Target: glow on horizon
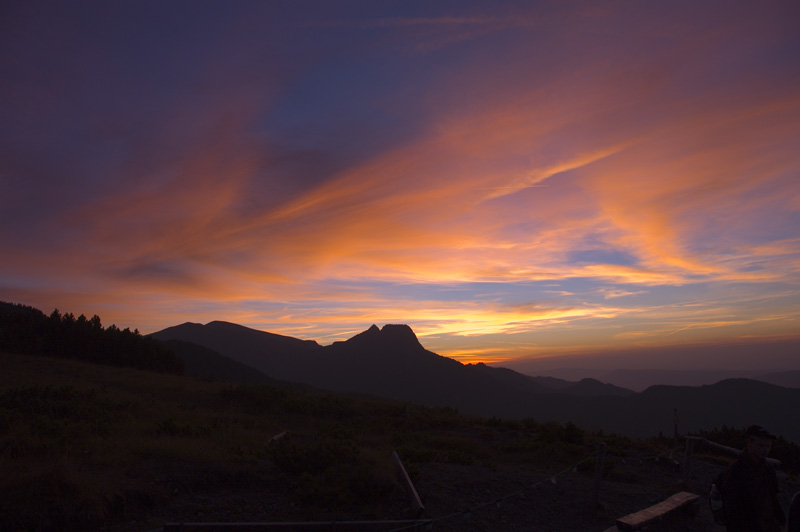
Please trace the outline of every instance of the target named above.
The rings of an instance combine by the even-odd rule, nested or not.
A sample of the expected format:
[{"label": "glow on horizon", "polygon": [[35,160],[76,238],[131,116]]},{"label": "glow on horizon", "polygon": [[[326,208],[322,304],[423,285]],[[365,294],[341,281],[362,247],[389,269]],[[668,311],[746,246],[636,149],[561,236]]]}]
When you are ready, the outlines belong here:
[{"label": "glow on horizon", "polygon": [[[800,38],[791,23],[799,7],[781,3],[768,7],[733,2],[724,13],[689,2],[671,6],[580,3],[567,10],[558,3],[477,3],[457,7],[431,6],[396,11],[366,3],[359,11],[321,9],[310,19],[303,10],[244,3],[221,14],[213,5],[196,9],[196,20],[169,33],[138,12],[127,18],[119,39],[110,40],[100,13],[79,13],[62,27],[57,13],[14,10],[15,70],[5,88],[9,122],[0,159],[0,244],[9,251],[0,257],[0,300],[101,317],[105,323],[151,332],[187,321],[226,320],[266,331],[330,343],[384,323],[409,323],[427,349],[465,361],[495,362],[604,349],[796,336],[800,330],[800,75]],[[109,56],[84,54],[82,34],[108,40]],[[160,14],[178,21],[187,7],[177,3]],[[141,48],[138,34],[149,34],[159,54]],[[47,43],[53,30],[67,46],[54,50]],[[62,76],[57,65],[88,65]]]}]

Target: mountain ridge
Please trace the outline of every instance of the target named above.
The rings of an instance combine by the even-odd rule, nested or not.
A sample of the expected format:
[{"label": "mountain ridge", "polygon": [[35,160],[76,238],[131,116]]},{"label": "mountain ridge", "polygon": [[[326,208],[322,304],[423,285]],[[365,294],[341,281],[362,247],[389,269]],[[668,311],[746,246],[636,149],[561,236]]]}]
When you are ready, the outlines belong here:
[{"label": "mountain ridge", "polygon": [[[511,411],[515,402],[528,403],[534,395],[567,393],[578,383],[568,383],[560,390],[545,386],[527,376],[507,368],[497,368],[483,364],[465,364],[425,349],[409,326],[402,324],[387,324],[380,328],[374,325],[348,339],[325,346],[215,320],[204,326],[185,324],[153,333],[152,337],[160,340],[177,339],[198,343],[214,350],[225,356],[248,365],[270,377],[281,381],[300,382],[331,391],[364,393],[395,399],[416,401],[437,406],[457,406],[477,413],[496,414],[498,409],[483,403],[504,404],[502,411]],[[634,392],[602,384],[591,391],[587,385],[576,387],[577,394],[623,395]]]},{"label": "mountain ridge", "polygon": [[[736,379],[699,387],[656,385],[638,393],[590,378],[574,382],[528,376],[510,369],[482,364],[465,364],[426,350],[408,325],[373,325],[349,339],[326,346],[225,323],[211,322],[207,335],[198,335],[200,339],[212,340],[226,350],[220,354],[242,362],[247,355],[266,376],[284,381],[299,382],[325,390],[357,393],[436,406],[454,407],[465,413],[488,417],[534,418],[538,420],[571,421],[586,429],[611,431],[635,437],[673,433],[673,410],[679,409],[682,431],[701,430],[716,426],[746,426],[757,422],[794,441],[800,441],[800,430],[782,413],[787,404],[800,404],[800,391],[748,379]],[[255,340],[244,355],[236,351],[243,341],[239,334]],[[160,330],[152,335],[158,340],[170,335]],[[258,356],[258,346],[269,348]],[[270,373],[270,367],[280,373]]]}]

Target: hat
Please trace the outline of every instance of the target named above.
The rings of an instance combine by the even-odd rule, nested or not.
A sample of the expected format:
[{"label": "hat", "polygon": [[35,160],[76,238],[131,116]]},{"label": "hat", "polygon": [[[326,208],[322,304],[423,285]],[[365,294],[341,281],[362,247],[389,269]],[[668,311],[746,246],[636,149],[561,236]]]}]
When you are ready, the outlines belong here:
[{"label": "hat", "polygon": [[747,438],[752,437],[756,437],[770,439],[777,439],[777,437],[769,432],[761,426],[757,425],[752,425],[745,430],[744,435]]}]

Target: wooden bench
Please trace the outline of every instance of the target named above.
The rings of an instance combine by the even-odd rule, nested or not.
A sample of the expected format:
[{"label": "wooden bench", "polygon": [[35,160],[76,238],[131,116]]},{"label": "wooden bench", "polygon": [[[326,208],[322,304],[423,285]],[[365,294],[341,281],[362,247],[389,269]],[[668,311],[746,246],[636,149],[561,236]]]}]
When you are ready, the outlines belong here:
[{"label": "wooden bench", "polygon": [[687,492],[680,492],[673,495],[661,502],[652,506],[618,519],[615,527],[610,528],[606,532],[616,530],[633,531],[652,521],[662,518],[678,509],[690,506],[696,506],[701,498],[698,495]]}]

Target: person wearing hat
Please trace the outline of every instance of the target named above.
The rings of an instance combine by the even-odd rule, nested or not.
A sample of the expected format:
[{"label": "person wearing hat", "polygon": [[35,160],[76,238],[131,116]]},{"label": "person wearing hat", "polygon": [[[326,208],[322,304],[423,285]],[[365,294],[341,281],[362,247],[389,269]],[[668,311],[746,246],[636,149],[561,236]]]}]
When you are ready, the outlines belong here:
[{"label": "person wearing hat", "polygon": [[726,524],[728,532],[782,532],[786,520],[778,499],[779,488],[775,471],[766,459],[771,449],[772,442],[777,438],[761,426],[754,425],[745,430],[746,446],[742,453],[727,470],[721,491],[723,500]]}]

